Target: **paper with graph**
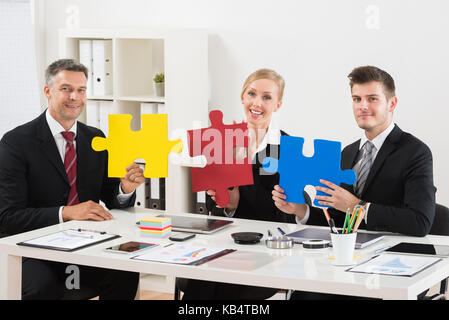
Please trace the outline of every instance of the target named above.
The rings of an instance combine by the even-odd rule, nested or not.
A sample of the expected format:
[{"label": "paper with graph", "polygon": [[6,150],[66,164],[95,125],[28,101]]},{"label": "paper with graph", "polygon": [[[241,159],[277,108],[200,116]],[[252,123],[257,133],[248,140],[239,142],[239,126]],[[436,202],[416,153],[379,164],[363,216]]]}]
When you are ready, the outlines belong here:
[{"label": "paper with graph", "polygon": [[434,264],[443,259],[440,258],[421,256],[404,255],[402,254],[398,255],[394,254],[381,254],[367,261],[349,269],[346,271],[365,273],[400,276],[412,276]]},{"label": "paper with graph", "polygon": [[184,264],[186,265],[191,264],[195,264],[201,260],[206,259],[213,257],[221,256],[221,253],[227,253],[228,250],[221,248],[211,248],[199,246],[186,245],[182,244],[176,245],[171,245],[164,247],[159,248],[155,250],[148,251],[147,253],[135,257],[132,259],[140,260],[161,262],[165,263]]}]

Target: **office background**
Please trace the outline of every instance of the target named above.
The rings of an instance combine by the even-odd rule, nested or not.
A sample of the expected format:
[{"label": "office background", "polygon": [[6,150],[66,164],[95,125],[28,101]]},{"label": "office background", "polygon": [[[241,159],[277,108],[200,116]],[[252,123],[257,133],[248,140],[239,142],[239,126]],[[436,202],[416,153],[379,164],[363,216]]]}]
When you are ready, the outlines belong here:
[{"label": "office background", "polygon": [[[306,153],[313,153],[312,138],[324,138],[342,141],[343,146],[359,138],[362,132],[356,125],[353,117],[347,75],[354,67],[362,65],[375,65],[388,71],[396,81],[399,102],[394,118],[401,128],[412,133],[428,144],[433,153],[435,182],[438,202],[449,205],[449,137],[445,129],[449,113],[446,94],[449,83],[449,45],[446,39],[449,28],[449,2],[442,0],[320,0],[316,1],[272,0],[127,0],[31,0],[33,10],[39,97],[43,109],[46,103],[42,93],[44,67],[58,57],[58,30],[66,28],[94,29],[99,28],[189,28],[205,30],[208,34],[209,108],[220,107],[224,112],[226,122],[244,119],[239,97],[241,86],[247,75],[261,67],[273,68],[285,77],[286,85],[283,107],[275,119],[288,134],[307,137]],[[34,87],[26,87],[31,93]],[[33,118],[31,114],[23,122]],[[30,70],[29,76],[34,76],[34,72]]]}]

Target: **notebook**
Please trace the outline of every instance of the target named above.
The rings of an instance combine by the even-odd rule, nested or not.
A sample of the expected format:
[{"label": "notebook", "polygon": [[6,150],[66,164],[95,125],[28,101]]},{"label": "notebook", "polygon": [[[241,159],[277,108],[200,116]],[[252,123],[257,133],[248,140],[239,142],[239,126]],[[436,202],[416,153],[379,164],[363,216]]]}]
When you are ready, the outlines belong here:
[{"label": "notebook", "polygon": [[[305,228],[301,230],[286,234],[286,236],[293,239],[295,243],[301,243],[306,240],[314,239],[318,239],[331,241],[330,230],[326,229]],[[358,249],[363,248],[376,242],[382,239],[384,236],[383,234],[379,234],[367,233],[358,231],[356,241],[356,248]]]}]

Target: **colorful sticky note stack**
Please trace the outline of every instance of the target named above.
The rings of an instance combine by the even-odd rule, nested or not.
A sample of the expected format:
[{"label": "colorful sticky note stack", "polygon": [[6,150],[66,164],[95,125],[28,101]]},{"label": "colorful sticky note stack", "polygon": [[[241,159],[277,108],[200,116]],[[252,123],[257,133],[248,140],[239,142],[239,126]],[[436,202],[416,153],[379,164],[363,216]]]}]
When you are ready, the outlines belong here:
[{"label": "colorful sticky note stack", "polygon": [[140,235],[144,237],[152,237],[163,238],[168,237],[171,233],[171,227],[172,227],[170,218],[160,217],[148,217],[140,220]]}]

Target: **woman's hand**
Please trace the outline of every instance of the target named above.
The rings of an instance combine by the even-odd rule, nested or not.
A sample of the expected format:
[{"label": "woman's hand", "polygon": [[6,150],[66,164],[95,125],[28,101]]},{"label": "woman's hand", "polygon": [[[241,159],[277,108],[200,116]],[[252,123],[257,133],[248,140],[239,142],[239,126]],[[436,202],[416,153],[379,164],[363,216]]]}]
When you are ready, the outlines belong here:
[{"label": "woman's hand", "polygon": [[285,193],[284,195],[284,190],[278,185],[277,184],[272,192],[272,198],[277,208],[283,212],[289,214],[294,214],[301,220],[303,219],[306,213],[307,207],[305,204],[300,204],[292,203],[285,201],[286,197]]},{"label": "woman's hand", "polygon": [[[225,209],[229,212],[237,209],[240,197],[239,191],[239,187],[234,187],[234,188],[230,190],[228,189],[227,191],[229,195],[230,199],[228,205]],[[215,190],[208,190],[207,193],[211,196],[212,200],[216,201],[215,197],[216,193]],[[218,208],[222,208],[221,207],[217,205]]]}]

